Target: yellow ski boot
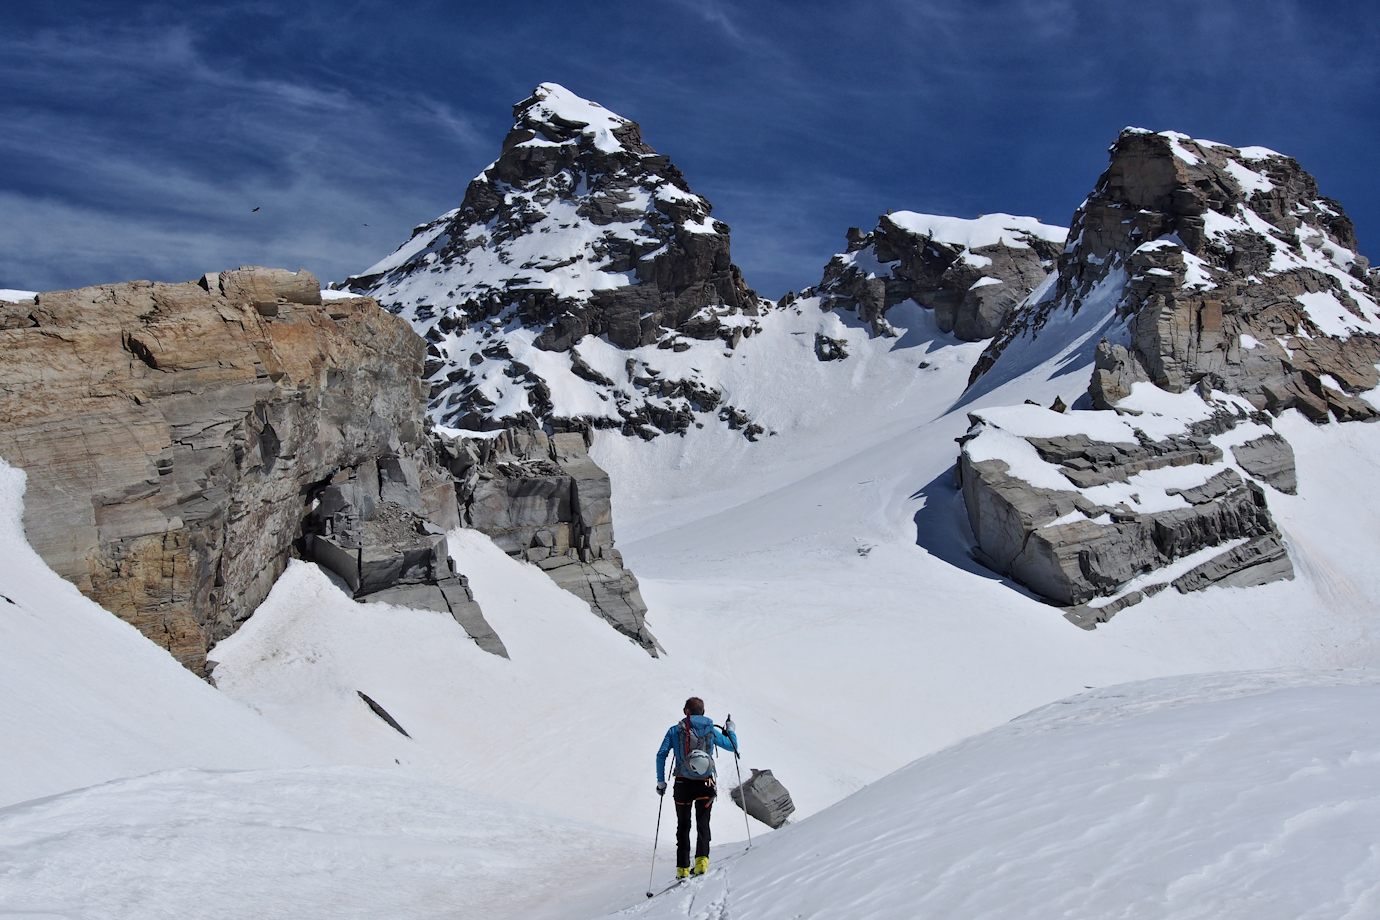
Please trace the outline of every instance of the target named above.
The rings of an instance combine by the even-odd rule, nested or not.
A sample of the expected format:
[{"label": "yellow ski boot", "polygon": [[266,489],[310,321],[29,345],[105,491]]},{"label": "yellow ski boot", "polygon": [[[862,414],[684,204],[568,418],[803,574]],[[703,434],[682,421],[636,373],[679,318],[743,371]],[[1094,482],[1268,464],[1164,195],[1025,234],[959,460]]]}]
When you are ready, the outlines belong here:
[{"label": "yellow ski boot", "polygon": [[709,861],[708,857],[696,857],[692,871],[693,875],[700,876],[707,873],[709,865]]},{"label": "yellow ski boot", "polygon": [[676,872],[676,876],[677,880],[682,880],[690,877],[691,871],[689,867],[677,867]]}]

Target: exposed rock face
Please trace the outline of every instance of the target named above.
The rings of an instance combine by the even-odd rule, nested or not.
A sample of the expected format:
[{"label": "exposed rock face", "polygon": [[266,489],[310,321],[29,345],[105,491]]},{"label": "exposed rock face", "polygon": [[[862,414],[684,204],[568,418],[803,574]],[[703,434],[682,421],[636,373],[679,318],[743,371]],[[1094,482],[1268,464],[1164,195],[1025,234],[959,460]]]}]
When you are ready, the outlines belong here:
[{"label": "exposed rock face", "polygon": [[443,453],[457,481],[463,525],[482,531],[513,556],[536,564],[563,588],[585,600],[597,614],[656,656],[659,647],[645,625],[646,608],[635,577],[626,569],[614,543],[609,475],[589,458],[584,434],[572,432],[549,435],[533,430],[510,429],[492,438],[443,439]]},{"label": "exposed rock face", "polygon": [[[1185,413],[1179,417],[1134,408],[1135,397],[1125,401],[1136,416],[1089,411],[1056,412],[1031,405],[988,410],[972,414],[973,427],[963,440],[958,473],[979,560],[1069,610],[1070,619],[1088,627],[1170,583],[1182,593],[1214,585],[1250,586],[1293,576],[1293,569],[1268,509],[1264,489],[1241,472],[1285,484],[1292,483],[1292,469],[1261,417],[1244,400],[1219,394],[1205,402],[1190,392],[1179,399]],[[1247,454],[1253,462],[1233,466],[1221,445],[1258,432]]]},{"label": "exposed rock face", "polygon": [[1297,488],[1296,466],[1292,446],[1279,434],[1269,434],[1230,448],[1237,464],[1251,476],[1287,494],[1296,494]]},{"label": "exposed rock face", "polygon": [[[431,384],[430,411],[438,423],[457,428],[488,431],[514,424],[555,428],[612,427],[647,436],[688,428],[686,414],[714,412],[681,395],[668,395],[610,367],[593,368],[575,348],[587,337],[603,338],[617,350],[655,345],[680,351],[697,341],[730,348],[756,328],[751,319],[761,304],[730,259],[728,227],[710,216],[710,203],[691,191],[677,168],[643,141],[638,125],[549,82],[513,109],[516,121],[496,162],[470,183],[460,207],[420,227],[398,251],[348,282],[409,321],[429,341],[426,375]],[[596,395],[594,405],[562,403],[559,398],[570,373],[584,380]],[[657,384],[694,384],[692,377]]]},{"label": "exposed rock face", "polygon": [[1002,329],[973,372],[974,382],[998,363],[1015,340],[1036,338],[1055,315],[1089,310],[1108,316],[1107,342],[1098,352],[1091,395],[1096,406],[1113,406],[1136,380],[1149,380],[1170,392],[1181,392],[1203,381],[1212,388],[1242,395],[1257,408],[1277,413],[1295,407],[1316,421],[1375,418],[1378,411],[1355,394],[1380,384],[1380,310],[1367,260],[1358,254],[1352,225],[1337,202],[1320,196],[1315,181],[1293,159],[1261,148],[1238,149],[1177,134],[1126,129],[1111,148],[1111,163],[1073,219],[1068,248],[1059,259],[1057,283],[1022,306]]},{"label": "exposed rock face", "polygon": [[[321,302],[317,280],[305,272],[243,269],[205,277],[201,285],[137,282],[42,294],[31,304],[0,304],[0,456],[29,472],[25,525],[31,543],[52,567],[101,604],[132,623],[189,667],[201,672],[209,644],[227,635],[259,605],[286,564],[312,493],[342,471],[382,463],[416,463],[423,422],[422,367],[425,345],[405,324],[364,298]],[[444,484],[428,483],[432,500],[445,507]]]},{"label": "exposed rock face", "polygon": [[437,519],[452,527],[459,525],[454,485],[448,478],[435,486],[441,500],[432,521],[418,511],[428,505],[423,496],[423,477],[431,468],[404,457],[386,457],[338,472],[329,485],[318,491],[307,519],[304,549],[306,556],[339,575],[357,599],[449,613],[484,650],[508,658],[504,644],[485,619],[463,575],[457,574],[447,552],[446,529],[432,522]]},{"label": "exposed rock face", "polygon": [[813,292],[821,298],[821,308],[853,311],[878,335],[896,335],[885,315],[890,308],[909,299],[933,311],[938,328],[968,342],[992,338],[1014,307],[1046,279],[1063,247],[1067,231],[1029,218],[996,213],[971,220],[899,211],[882,216],[875,230],[865,234],[855,228],[849,231],[847,252],[835,256],[825,268],[823,280]]}]

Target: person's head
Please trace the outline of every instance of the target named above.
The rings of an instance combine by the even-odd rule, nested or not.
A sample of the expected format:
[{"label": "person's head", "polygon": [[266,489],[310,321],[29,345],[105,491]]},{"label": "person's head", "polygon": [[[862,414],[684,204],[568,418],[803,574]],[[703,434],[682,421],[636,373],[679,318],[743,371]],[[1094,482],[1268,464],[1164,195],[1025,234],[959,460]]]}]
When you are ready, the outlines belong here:
[{"label": "person's head", "polygon": [[685,716],[704,715],[705,711],[705,705],[701,698],[691,696],[685,703],[683,710]]}]

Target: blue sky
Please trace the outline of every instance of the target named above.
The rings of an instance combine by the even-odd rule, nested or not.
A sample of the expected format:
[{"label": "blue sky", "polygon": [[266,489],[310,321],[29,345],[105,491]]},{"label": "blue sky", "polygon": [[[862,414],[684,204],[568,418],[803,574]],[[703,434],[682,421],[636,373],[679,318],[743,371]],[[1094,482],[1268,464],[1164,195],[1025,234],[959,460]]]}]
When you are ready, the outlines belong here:
[{"label": "blue sky", "polygon": [[1236,145],[1264,145],[1295,156],[1352,215],[1364,253],[1380,259],[1380,22],[1371,3],[1060,0],[785,2],[699,0],[491,3],[122,4],[5,4],[0,16],[0,287],[47,289],[135,278],[184,281],[207,271],[247,263],[307,267],[328,281],[362,269],[404,242],[413,226],[457,205],[469,180],[495,157],[516,103],[541,81],[556,81],[642,124],[645,139],[670,156],[733,229],[733,251],[750,284],[769,297],[812,283],[850,225],[870,226],[888,208],[966,215],[1009,210],[1065,225],[1106,164],[1106,149],[1124,124],[1175,130]]}]

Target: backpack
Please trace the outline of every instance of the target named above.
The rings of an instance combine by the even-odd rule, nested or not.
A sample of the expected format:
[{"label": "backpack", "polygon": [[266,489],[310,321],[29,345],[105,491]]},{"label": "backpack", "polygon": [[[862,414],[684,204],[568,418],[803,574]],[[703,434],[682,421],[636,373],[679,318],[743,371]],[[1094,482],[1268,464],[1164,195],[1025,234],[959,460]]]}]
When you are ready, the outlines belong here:
[{"label": "backpack", "polygon": [[681,750],[677,752],[677,773],[684,778],[700,780],[713,778],[716,771],[713,753],[714,747],[713,727],[703,735],[696,734],[691,726],[690,718],[680,723],[681,733]]}]

